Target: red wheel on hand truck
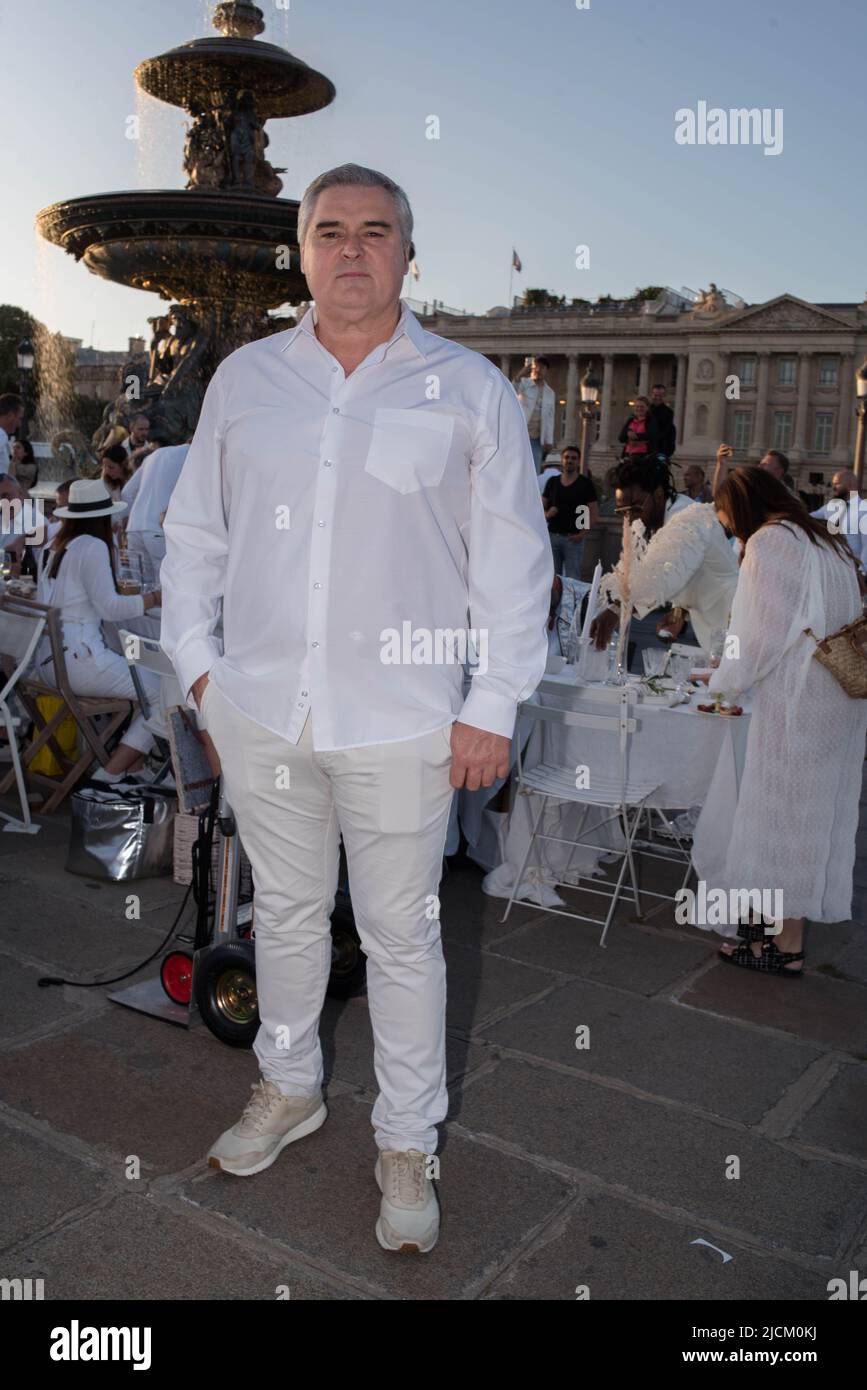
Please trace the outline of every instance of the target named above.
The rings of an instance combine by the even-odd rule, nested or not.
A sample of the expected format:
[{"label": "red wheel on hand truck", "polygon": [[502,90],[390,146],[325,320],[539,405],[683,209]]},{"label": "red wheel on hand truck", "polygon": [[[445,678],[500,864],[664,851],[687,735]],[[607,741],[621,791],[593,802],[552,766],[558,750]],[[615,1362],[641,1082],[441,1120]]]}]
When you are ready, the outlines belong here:
[{"label": "red wheel on hand truck", "polygon": [[193,956],[185,951],[172,951],[163,959],[160,970],[160,978],[164,991],[172,1002],[179,1005],[189,1005],[192,996],[193,964]]}]

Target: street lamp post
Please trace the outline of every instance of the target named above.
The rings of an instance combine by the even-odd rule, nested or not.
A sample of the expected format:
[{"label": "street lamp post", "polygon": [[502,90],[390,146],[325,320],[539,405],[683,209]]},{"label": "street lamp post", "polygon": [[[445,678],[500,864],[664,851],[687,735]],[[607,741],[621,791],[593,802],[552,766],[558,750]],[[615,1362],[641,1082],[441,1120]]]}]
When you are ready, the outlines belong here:
[{"label": "street lamp post", "polygon": [[856,439],[854,467],[859,493],[861,489],[865,455],[865,435],[867,435],[867,357],[856,373],[857,404],[856,409],[858,421]]},{"label": "street lamp post", "polygon": [[19,375],[19,391],[24,407],[22,419],[17,431],[17,438],[22,441],[27,440],[28,430],[28,415],[29,387],[34,365],[35,356],[32,342],[27,337],[18,344],[17,353],[17,364]]},{"label": "street lamp post", "polygon": [[580,472],[585,475],[588,471],[589,454],[592,442],[588,440],[590,420],[595,421],[596,415],[596,408],[601,388],[599,380],[593,373],[591,360],[580,383],[581,399],[581,461]]}]

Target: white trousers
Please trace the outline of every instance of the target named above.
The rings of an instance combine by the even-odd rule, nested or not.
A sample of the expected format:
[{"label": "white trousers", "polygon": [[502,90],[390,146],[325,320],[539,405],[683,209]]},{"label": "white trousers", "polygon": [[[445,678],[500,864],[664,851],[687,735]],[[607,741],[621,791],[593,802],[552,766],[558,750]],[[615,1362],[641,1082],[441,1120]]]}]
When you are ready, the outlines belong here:
[{"label": "white trousers", "polygon": [[146,588],[155,588],[159,586],[160,567],[166,552],[166,544],[164,532],[160,531],[127,531],[127,546],[134,573],[139,565],[143,582]]},{"label": "white trousers", "polygon": [[[154,738],[139,707],[137,693],[126,661],[120,654],[104,646],[80,643],[66,652],[66,668],[71,688],[76,695],[126,698],[134,702],[134,714],[122,737],[122,743],[146,755],[154,747]],[[139,672],[152,715],[159,718],[160,708],[161,679],[159,675],[139,666]],[[39,678],[56,685],[53,662],[49,661],[39,669]]]},{"label": "white trousers", "polygon": [[202,715],[221,759],[224,788],[253,871],[257,990],[261,1023],[254,1049],[263,1075],[285,1094],[318,1094],[324,1077],[318,1027],[331,964],[330,918],[337,889],[340,835],[344,841],[355,920],[366,956],[369,1007],[374,1039],[374,1062],[379,1094],[371,1116],[379,1149],[436,1151],[438,1125],[446,1116],[445,1020],[446,980],[440,936],[438,891],[452,790],[449,782],[451,725],[411,740],[316,753],[312,747],[312,710],[296,746],[242,715],[210,680],[205,690]]}]

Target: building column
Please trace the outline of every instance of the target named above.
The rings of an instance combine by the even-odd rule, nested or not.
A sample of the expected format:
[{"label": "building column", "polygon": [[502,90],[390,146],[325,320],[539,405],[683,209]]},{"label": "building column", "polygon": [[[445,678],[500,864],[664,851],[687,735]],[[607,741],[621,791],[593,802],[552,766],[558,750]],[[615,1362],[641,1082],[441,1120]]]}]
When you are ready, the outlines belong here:
[{"label": "building column", "polygon": [[599,435],[596,446],[599,451],[607,451],[611,446],[611,416],[613,393],[614,353],[606,353],[603,357],[603,375],[600,408],[600,418]]},{"label": "building column", "polygon": [[511,380],[510,373],[511,354],[501,354],[500,359],[500,369],[503,375],[509,380]]},{"label": "building column", "polygon": [[762,457],[768,447],[767,436],[767,419],[769,388],[770,349],[759,349],[757,354],[758,360],[756,399],[752,433],[752,443],[748,453],[748,460],[757,461]]},{"label": "building column", "polygon": [[709,421],[708,432],[711,439],[714,443],[714,450],[724,440],[726,407],[726,379],[728,364],[728,354],[717,352],[715,356],[718,371],[718,375],[715,383],[715,391],[709,402]]},{"label": "building column", "polygon": [[812,353],[808,351],[800,351],[798,359],[796,412],[792,454],[793,461],[802,461],[808,453],[807,433],[810,386],[810,365]]},{"label": "building column", "polygon": [[855,360],[853,356],[846,354],[840,354],[839,403],[835,446],[832,450],[831,459],[834,463],[852,467],[854,444],[852,436],[855,420],[854,405],[854,386]]},{"label": "building column", "polygon": [[639,358],[639,378],[637,395],[649,395],[650,355],[646,354],[641,354]]},{"label": "building column", "polygon": [[685,428],[685,413],[686,391],[688,368],[688,355],[682,353],[677,355],[677,371],[674,413],[678,445],[683,441]]},{"label": "building column", "polygon": [[578,355],[570,352],[567,356],[567,377],[565,393],[566,398],[565,421],[563,433],[565,442],[574,442],[576,438],[577,418],[578,372]]}]

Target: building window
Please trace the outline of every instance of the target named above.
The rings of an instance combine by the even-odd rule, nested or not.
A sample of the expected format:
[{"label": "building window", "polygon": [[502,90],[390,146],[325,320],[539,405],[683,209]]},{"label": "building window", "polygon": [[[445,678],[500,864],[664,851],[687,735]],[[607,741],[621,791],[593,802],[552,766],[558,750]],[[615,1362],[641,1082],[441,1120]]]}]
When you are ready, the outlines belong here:
[{"label": "building window", "polygon": [[796,382],[796,363],[794,358],[780,358],[778,361],[777,380],[779,385],[790,386],[794,386]]},{"label": "building window", "polygon": [[695,433],[698,437],[702,437],[707,434],[709,419],[709,413],[708,406],[704,403],[696,405],[695,416]]},{"label": "building window", "polygon": [[749,447],[751,442],[752,412],[748,410],[735,410],[733,420],[733,448],[736,453],[745,453]]},{"label": "building window", "polygon": [[815,414],[814,444],[814,453],[821,455],[829,454],[832,450],[834,413],[822,411]]},{"label": "building window", "polygon": [[839,363],[837,358],[833,357],[824,357],[820,359],[818,385],[826,387],[836,387],[838,384],[838,375]]},{"label": "building window", "polygon": [[788,450],[791,446],[793,419],[793,412],[789,410],[779,410],[774,412],[773,448],[782,451]]},{"label": "building window", "polygon": [[753,387],[756,383],[756,360],[753,356],[746,358],[741,358],[738,363],[738,374],[741,387]]}]

